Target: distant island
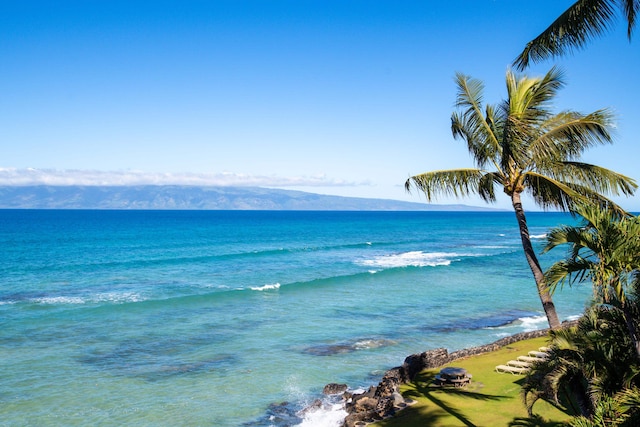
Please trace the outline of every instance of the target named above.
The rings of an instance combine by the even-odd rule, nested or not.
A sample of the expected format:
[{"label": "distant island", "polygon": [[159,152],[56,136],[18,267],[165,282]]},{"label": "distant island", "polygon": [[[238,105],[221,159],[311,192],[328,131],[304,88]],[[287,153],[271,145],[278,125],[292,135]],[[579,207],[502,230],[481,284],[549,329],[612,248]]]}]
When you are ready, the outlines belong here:
[{"label": "distant island", "polygon": [[37,185],[33,186],[0,186],[0,209],[129,209],[152,210],[369,210],[392,211],[486,211],[495,209],[457,204],[444,205],[398,201],[394,200],[347,197],[324,195],[299,191],[273,189],[258,187],[224,187],[161,185],[119,186],[58,186]]}]

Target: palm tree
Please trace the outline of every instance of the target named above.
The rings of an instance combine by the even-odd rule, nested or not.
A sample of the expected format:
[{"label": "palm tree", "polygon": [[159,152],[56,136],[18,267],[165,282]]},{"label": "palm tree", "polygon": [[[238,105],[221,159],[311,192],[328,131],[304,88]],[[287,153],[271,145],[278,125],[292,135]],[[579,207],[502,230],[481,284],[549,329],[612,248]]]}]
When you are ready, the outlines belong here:
[{"label": "palm tree", "polygon": [[[561,395],[566,397],[566,401],[574,407],[574,411],[585,417],[592,418],[597,414],[600,405],[620,391],[637,385],[638,362],[631,342],[628,337],[621,313],[600,305],[596,305],[587,309],[584,315],[573,326],[552,331],[549,356],[546,360],[533,365],[522,386],[522,392],[527,410],[531,414],[535,402],[541,398],[559,404]],[[630,407],[635,405],[635,401],[628,401]]]},{"label": "palm tree", "polygon": [[538,62],[545,59],[562,55],[568,53],[577,48],[581,48],[590,40],[603,34],[612,24],[616,16],[615,8],[619,8],[626,18],[627,24],[627,36],[630,41],[636,22],[636,16],[640,10],[640,0],[578,0],[554,21],[550,26],[534,39],[528,43],[523,51],[516,59],[513,64],[522,71],[532,62]]},{"label": "palm tree", "polygon": [[[567,210],[576,202],[588,201],[612,204],[601,193],[632,194],[636,187],[633,180],[607,169],[577,161],[583,151],[594,145],[612,142],[610,133],[611,117],[607,110],[601,110],[585,115],[572,111],[564,111],[554,115],[550,110],[550,102],[563,85],[562,74],[554,67],[542,78],[517,77],[509,70],[506,77],[508,98],[499,105],[482,105],[483,86],[480,81],[457,73],[458,92],[456,107],[461,110],[452,114],[452,136],[465,140],[477,167],[429,172],[410,177],[404,185],[408,192],[414,187],[425,194],[429,202],[439,194],[459,196],[478,195],[487,202],[496,202],[496,187],[501,188],[510,198],[515,212],[525,256],[533,274],[544,310],[551,328],[558,328],[560,324],[551,296],[544,282],[544,276],[531,242],[521,199],[522,192],[528,193],[540,207]],[[496,171],[488,171],[486,167],[493,167]]]},{"label": "palm tree", "polygon": [[595,302],[608,305],[622,311],[630,338],[634,344],[638,358],[640,359],[640,337],[638,333],[636,305],[629,296],[636,290],[640,281],[640,217],[626,215],[593,206],[577,206],[575,212],[584,218],[584,223],[578,226],[564,226],[553,229],[547,237],[547,244],[543,250],[544,254],[559,245],[569,245],[568,257],[553,264],[545,273],[545,280],[552,293],[559,284],[580,282],[590,280],[594,289]]}]

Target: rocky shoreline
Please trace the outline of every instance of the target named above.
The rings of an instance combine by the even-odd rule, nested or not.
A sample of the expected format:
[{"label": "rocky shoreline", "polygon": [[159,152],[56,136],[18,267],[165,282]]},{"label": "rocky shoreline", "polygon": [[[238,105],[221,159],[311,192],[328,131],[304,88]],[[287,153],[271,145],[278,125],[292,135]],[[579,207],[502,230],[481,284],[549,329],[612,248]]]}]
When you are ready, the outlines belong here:
[{"label": "rocky shoreline", "polygon": [[456,351],[449,353],[444,347],[408,356],[402,365],[391,369],[387,371],[380,382],[363,393],[350,393],[346,384],[340,384],[332,383],[325,386],[323,391],[324,395],[335,395],[342,394],[347,415],[342,425],[344,427],[357,427],[389,417],[409,404],[399,393],[398,387],[402,384],[412,381],[416,375],[425,369],[435,368],[463,358],[497,350],[500,348],[518,341],[544,336],[548,334],[548,329],[520,333],[506,337],[489,344]]}]

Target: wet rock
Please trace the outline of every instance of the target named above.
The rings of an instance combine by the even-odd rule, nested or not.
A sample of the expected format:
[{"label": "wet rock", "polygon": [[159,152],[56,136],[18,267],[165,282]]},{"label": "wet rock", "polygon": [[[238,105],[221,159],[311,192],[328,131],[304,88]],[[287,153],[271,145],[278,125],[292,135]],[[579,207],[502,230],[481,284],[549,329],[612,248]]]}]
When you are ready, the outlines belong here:
[{"label": "wet rock", "polygon": [[344,384],[330,383],[325,386],[323,390],[323,394],[328,395],[333,395],[342,393],[346,391],[348,387],[346,384]]}]

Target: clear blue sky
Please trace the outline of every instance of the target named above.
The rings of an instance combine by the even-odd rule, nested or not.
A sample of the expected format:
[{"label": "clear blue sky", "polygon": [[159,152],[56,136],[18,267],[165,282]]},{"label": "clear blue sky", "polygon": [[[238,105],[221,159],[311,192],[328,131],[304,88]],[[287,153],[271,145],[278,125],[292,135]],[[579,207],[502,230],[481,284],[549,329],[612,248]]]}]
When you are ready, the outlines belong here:
[{"label": "clear blue sky", "polygon": [[[402,184],[411,175],[431,170],[473,166],[463,141],[452,139],[449,123],[455,97],[454,74],[459,71],[485,81],[487,103],[498,103],[505,95],[505,72],[521,49],[574,1],[466,0],[435,1],[319,0],[32,1],[22,0],[0,2],[0,183],[143,183],[252,184],[348,196],[424,201],[418,194],[406,195]],[[536,65],[526,73],[540,76],[556,63],[565,71],[567,86],[557,99],[558,110],[569,108],[587,113],[607,106],[615,111],[618,125],[615,144],[590,151],[583,159],[640,179],[637,166],[640,153],[637,74],[640,70],[639,40],[627,41],[625,23],[621,18],[609,34],[569,57]],[[440,199],[438,203],[484,204],[476,199]],[[640,198],[619,200],[627,209],[640,210]],[[510,207],[505,196],[497,206]]]}]

